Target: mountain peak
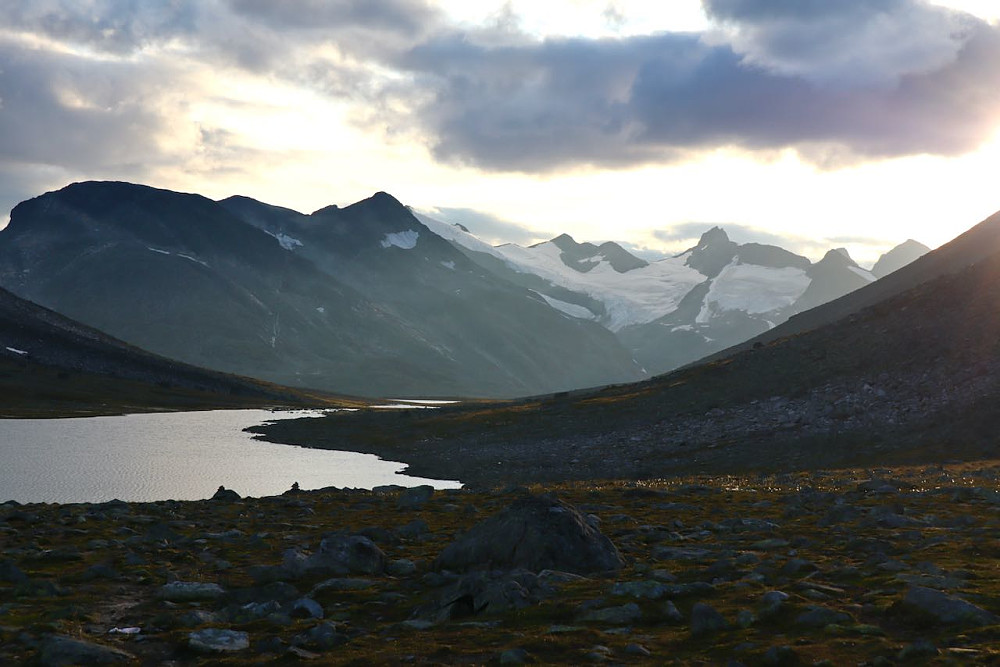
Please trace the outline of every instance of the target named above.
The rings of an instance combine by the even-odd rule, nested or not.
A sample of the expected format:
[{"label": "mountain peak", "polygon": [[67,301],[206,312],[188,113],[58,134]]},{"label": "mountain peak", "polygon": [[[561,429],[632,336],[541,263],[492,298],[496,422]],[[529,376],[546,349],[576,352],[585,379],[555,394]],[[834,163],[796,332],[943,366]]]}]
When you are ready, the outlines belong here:
[{"label": "mountain peak", "polygon": [[573,237],[566,233],[563,233],[558,236],[548,241],[564,252],[574,250],[581,244],[577,243]]},{"label": "mountain peak", "polygon": [[817,264],[830,265],[853,266],[858,266],[850,255],[846,248],[841,247],[829,250]]},{"label": "mountain peak", "polygon": [[930,252],[930,248],[912,239],[908,239],[881,256],[872,268],[872,272],[876,277],[880,278],[894,272]]},{"label": "mountain peak", "polygon": [[714,226],[702,235],[697,245],[698,248],[708,248],[706,247],[722,244],[728,244],[732,243],[726,232],[720,226]]},{"label": "mountain peak", "polygon": [[686,264],[709,278],[713,278],[719,274],[725,266],[729,264],[735,256],[739,245],[732,241],[721,227],[716,226],[703,233],[696,247],[691,249]]}]

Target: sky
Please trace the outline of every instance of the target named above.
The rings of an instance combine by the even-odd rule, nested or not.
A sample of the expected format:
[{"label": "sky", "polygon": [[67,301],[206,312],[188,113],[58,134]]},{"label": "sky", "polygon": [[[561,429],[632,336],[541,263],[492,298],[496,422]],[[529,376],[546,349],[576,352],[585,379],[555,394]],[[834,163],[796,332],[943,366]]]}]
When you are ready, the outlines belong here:
[{"label": "sky", "polygon": [[123,180],[221,198],[238,193],[308,213],[329,204],[345,205],[385,190],[420,212],[465,225],[488,242],[533,243],[567,231],[579,241],[618,240],[640,253],[680,253],[713,225],[723,226],[735,241],[775,243],[817,260],[831,247],[846,247],[863,266],[908,237],[936,248],[1000,208],[1000,3],[990,0],[512,0],[8,0],[0,4],[0,227],[15,203],[81,179]]}]

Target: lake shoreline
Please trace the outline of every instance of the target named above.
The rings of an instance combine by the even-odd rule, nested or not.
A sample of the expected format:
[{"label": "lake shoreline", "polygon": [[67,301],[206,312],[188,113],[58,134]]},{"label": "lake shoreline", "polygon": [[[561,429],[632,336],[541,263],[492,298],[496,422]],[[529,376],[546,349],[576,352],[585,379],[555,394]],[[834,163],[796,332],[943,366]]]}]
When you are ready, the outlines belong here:
[{"label": "lake shoreline", "polygon": [[458,481],[423,479],[397,474],[404,464],[367,455],[286,446],[255,439],[245,431],[246,427],[293,418],[318,418],[324,411],[296,410],[216,410],[208,411],[165,412],[79,418],[0,421],[0,501],[39,502],[100,502],[114,499],[137,502],[172,499],[195,500],[209,498],[220,485],[240,489],[243,494],[258,496],[278,494],[297,482],[304,490],[335,486],[368,488],[389,484],[408,486],[427,484],[437,487],[458,486]]}]

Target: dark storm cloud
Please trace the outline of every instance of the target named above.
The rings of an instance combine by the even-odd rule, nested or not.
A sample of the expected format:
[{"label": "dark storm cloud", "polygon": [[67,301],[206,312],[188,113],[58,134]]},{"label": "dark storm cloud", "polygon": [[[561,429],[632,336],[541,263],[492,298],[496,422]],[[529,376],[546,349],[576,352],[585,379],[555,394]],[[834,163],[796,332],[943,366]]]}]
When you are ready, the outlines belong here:
[{"label": "dark storm cloud", "polygon": [[115,165],[131,166],[154,155],[153,145],[163,120],[153,104],[157,79],[155,72],[128,63],[114,62],[82,64],[70,56],[48,52],[28,51],[0,42],[0,101],[0,160],[56,164],[71,168],[99,167]]},{"label": "dark storm cloud", "polygon": [[229,0],[229,4],[235,13],[265,24],[276,30],[283,28],[317,30],[341,29],[346,26],[364,27],[409,34],[419,33],[440,18],[440,11],[424,0],[284,0],[280,2],[273,0]]},{"label": "dark storm cloud", "polygon": [[168,73],[133,63],[116,61],[84,63],[70,55],[23,48],[0,40],[0,177],[5,185],[0,190],[0,219],[19,201],[72,180],[91,178],[126,178],[138,181],[167,158],[158,144],[168,120],[163,114],[159,90],[171,79]]},{"label": "dark storm cloud", "polygon": [[449,223],[461,225],[478,237],[493,242],[506,242],[525,245],[556,236],[557,235],[547,231],[534,230],[523,225],[503,219],[488,213],[468,208],[458,208],[440,207],[429,216]]},{"label": "dark storm cloud", "polygon": [[610,167],[677,160],[699,150],[728,146],[753,150],[795,147],[816,163],[930,153],[953,155],[974,149],[995,130],[1000,104],[1000,30],[970,18],[959,49],[936,70],[902,73],[891,86],[873,85],[865,74],[856,86],[842,80],[833,85],[751,64],[729,44],[710,44],[698,34],[669,34],[614,40],[555,40],[505,47],[483,47],[458,35],[442,37],[416,47],[396,64],[415,73],[421,91],[433,91],[429,101],[416,107],[417,119],[429,133],[432,150],[440,158],[497,170],[546,171],[586,164]]}]

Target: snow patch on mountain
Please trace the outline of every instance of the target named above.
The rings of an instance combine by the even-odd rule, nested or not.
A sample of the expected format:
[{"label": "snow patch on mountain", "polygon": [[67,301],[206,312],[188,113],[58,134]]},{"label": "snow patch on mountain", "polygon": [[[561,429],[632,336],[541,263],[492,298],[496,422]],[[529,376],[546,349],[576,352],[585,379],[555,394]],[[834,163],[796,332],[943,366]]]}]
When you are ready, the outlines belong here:
[{"label": "snow patch on mountain", "polygon": [[740,264],[736,260],[725,267],[712,282],[695,323],[707,324],[713,315],[728,311],[742,311],[752,315],[764,314],[790,306],[803,294],[810,284],[810,279],[804,270],[790,267],[780,269],[748,264]]},{"label": "snow patch on mountain", "polygon": [[532,273],[558,286],[587,295],[602,302],[606,309],[605,327],[615,332],[631,325],[650,322],[676,310],[682,299],[695,285],[704,282],[705,277],[697,271],[684,265],[682,258],[667,258],[624,273],[619,273],[606,261],[601,261],[586,273],[582,273],[566,265],[561,258],[562,250],[549,241],[530,248],[524,248],[511,243],[495,248],[513,269],[526,273]]},{"label": "snow patch on mountain", "polygon": [[548,305],[572,317],[580,319],[591,320],[597,319],[595,314],[585,307],[553,298],[539,292],[531,290],[536,294],[542,298]]},{"label": "snow patch on mountain", "polygon": [[206,267],[210,267],[208,263],[193,256],[181,253],[178,253],[177,256],[202,265]]},{"label": "snow patch on mountain", "polygon": [[26,351],[11,347],[6,346],[6,350],[12,353],[23,356],[30,354]]},{"label": "snow patch on mountain", "polygon": [[850,265],[846,268],[848,268],[854,273],[869,282],[873,282],[877,279],[871,272],[857,266]]},{"label": "snow patch on mountain", "polygon": [[163,250],[147,246],[147,249],[155,253],[165,255],[171,255],[172,253],[168,251]]},{"label": "snow patch on mountain", "polygon": [[264,232],[276,239],[281,247],[286,250],[292,251],[297,247],[302,247],[303,243],[299,240],[295,238],[280,232],[275,232],[264,230]]},{"label": "snow patch on mountain", "polygon": [[408,230],[400,232],[387,233],[380,243],[383,248],[396,247],[406,250],[414,249],[420,234],[416,231],[412,230]]},{"label": "snow patch on mountain", "polygon": [[445,222],[420,214],[415,214],[418,219],[434,233],[447,240],[455,243],[469,250],[488,254],[503,260],[503,255],[495,248],[457,225]]}]

